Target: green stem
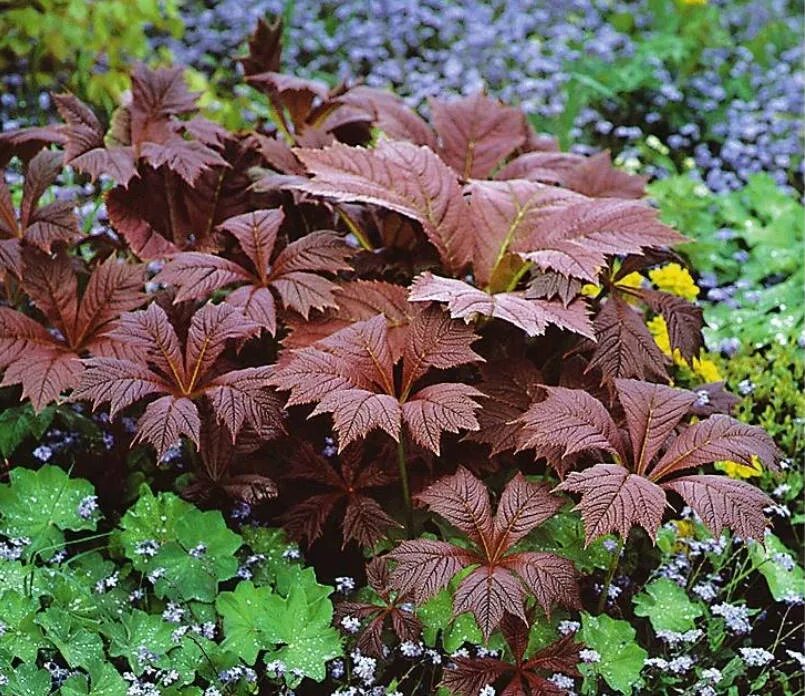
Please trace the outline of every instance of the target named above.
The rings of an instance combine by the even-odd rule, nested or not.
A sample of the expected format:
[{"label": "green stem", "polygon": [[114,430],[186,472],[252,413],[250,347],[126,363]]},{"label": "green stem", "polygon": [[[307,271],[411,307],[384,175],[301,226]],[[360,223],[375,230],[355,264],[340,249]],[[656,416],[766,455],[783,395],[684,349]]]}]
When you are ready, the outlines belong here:
[{"label": "green stem", "polygon": [[617,547],[613,552],[613,556],[608,569],[604,585],[602,588],[598,603],[597,612],[602,613],[605,607],[610,587],[618,566],[624,543],[624,539],[618,538]]},{"label": "green stem", "polygon": [[296,143],[294,135],[291,132],[288,126],[281,109],[281,106],[276,105],[270,98],[269,100],[268,108],[271,119],[285,138],[288,144],[293,147]]},{"label": "green stem", "polygon": [[505,292],[510,292],[514,291],[518,284],[521,279],[530,271],[532,265],[529,261],[528,263],[524,263],[511,279],[506,288]]},{"label": "green stem", "polygon": [[96,534],[71,540],[66,540],[62,543],[47,546],[40,549],[36,552],[32,558],[32,562],[37,557],[41,558],[43,553],[53,550],[57,550],[70,545],[91,541],[110,536],[113,532],[110,531]]},{"label": "green stem", "polygon": [[355,237],[363,249],[370,251],[375,250],[371,243],[354,220],[342,209],[338,207],[337,213],[349,230]]},{"label": "green stem", "polygon": [[413,512],[410,492],[406,452],[402,433],[397,447],[398,459],[398,463],[405,513],[405,524],[407,537],[412,539],[413,521]]}]

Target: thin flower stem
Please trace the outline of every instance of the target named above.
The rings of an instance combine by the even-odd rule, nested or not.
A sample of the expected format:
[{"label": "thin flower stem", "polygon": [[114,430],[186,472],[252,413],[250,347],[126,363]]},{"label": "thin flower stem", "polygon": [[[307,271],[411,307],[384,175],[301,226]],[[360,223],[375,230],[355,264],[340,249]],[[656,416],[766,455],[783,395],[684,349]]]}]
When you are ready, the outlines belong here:
[{"label": "thin flower stem", "polygon": [[407,537],[412,539],[413,527],[413,514],[409,483],[406,454],[404,440],[402,434],[397,446],[399,472],[401,481],[401,486],[405,511],[405,524]]},{"label": "thin flower stem", "polygon": [[342,208],[338,208],[337,211],[338,215],[359,243],[362,248],[368,251],[373,251],[374,248],[368,238],[363,233],[360,227]]},{"label": "thin flower stem", "polygon": [[617,542],[617,546],[613,553],[613,557],[610,563],[605,582],[600,595],[597,609],[598,613],[603,612],[609,592],[610,587],[618,566],[621,554],[624,544],[624,540],[619,537]]}]

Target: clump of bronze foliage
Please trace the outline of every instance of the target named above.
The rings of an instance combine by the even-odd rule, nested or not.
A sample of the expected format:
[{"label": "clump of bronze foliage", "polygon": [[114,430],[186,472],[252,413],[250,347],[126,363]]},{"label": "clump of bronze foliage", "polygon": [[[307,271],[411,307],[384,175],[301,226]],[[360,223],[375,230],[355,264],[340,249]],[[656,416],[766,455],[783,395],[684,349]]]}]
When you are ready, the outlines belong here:
[{"label": "clump of bronze foliage", "polygon": [[[776,447],[763,432],[716,411],[729,402],[719,385],[704,385],[698,393],[670,387],[670,362],[658,348],[644,322],[656,313],[666,319],[672,348],[689,360],[701,351],[701,310],[679,297],[619,283],[627,274],[676,258],[670,248],[684,240],[642,199],[644,179],[614,169],[607,153],[586,157],[559,152],[554,140],[532,131],[523,113],[483,95],[430,103],[430,122],[387,93],[360,86],[334,88],[280,73],[276,27],[261,25],[243,62],[247,81],[266,95],[278,127],[231,134],[199,115],[179,69],[135,69],[130,96],[105,129],[91,109],[70,94],[56,97],[65,125],[6,134],[0,140],[2,160],[17,154],[27,163],[20,211],[0,183],[0,259],[5,297],[0,313],[0,364],[6,385],[17,384],[36,410],[61,399],[92,401],[93,407],[138,415],[136,438],[155,447],[158,458],[182,440],[197,453],[195,479],[186,494],[214,501],[224,494],[253,503],[275,498],[280,517],[296,537],[313,544],[333,517],[341,522],[344,544],[357,543],[370,554],[379,541],[392,551],[371,561],[371,577],[387,605],[354,609],[373,618],[362,646],[378,648],[386,617],[404,640],[417,630],[395,602],[407,596],[418,603],[436,594],[463,568],[472,568],[455,594],[455,610],[473,612],[485,636],[501,626],[518,663],[459,661],[446,682],[461,694],[513,672],[514,694],[548,684],[534,670],[542,664],[574,674],[578,646],[567,640],[523,661],[523,636],[535,607],[580,606],[578,577],[571,561],[552,554],[520,551],[515,545],[577,493],[588,542],[613,531],[625,539],[637,524],[653,539],[669,505],[684,500],[716,534],[727,526],[743,537],[763,538],[765,495],[747,483],[697,471],[720,459],[775,466]],[[68,203],[37,203],[63,166],[114,183],[105,196],[113,235],[86,243]],[[466,544],[415,538],[429,519],[412,505],[422,504],[462,533]],[[509,481],[493,499],[481,476]],[[589,282],[602,288],[593,299],[580,292]],[[338,453],[319,454],[332,433]],[[554,484],[530,482],[522,473],[538,475]]]}]

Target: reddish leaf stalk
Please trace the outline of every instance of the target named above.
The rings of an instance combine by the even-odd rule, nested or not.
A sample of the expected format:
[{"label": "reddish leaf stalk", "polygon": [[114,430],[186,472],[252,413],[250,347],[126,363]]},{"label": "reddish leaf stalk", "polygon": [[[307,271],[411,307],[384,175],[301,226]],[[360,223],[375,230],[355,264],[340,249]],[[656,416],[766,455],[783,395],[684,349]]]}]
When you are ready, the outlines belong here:
[{"label": "reddish leaf stalk", "polygon": [[409,539],[413,538],[413,512],[407,465],[407,459],[404,440],[401,436],[397,446],[398,463],[403,501],[405,512],[405,523],[406,535]]}]

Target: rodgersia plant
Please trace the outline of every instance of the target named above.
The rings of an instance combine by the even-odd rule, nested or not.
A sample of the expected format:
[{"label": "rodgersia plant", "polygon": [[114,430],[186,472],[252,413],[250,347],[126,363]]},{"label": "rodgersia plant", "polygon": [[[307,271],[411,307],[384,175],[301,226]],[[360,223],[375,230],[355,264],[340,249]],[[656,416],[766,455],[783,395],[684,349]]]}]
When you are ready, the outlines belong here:
[{"label": "rodgersia plant", "polygon": [[[660,315],[667,326],[669,352],[691,361],[700,353],[702,314],[692,300],[642,286],[633,279],[674,257],[670,247],[686,240],[640,198],[646,180],[614,169],[606,153],[589,158],[559,152],[555,141],[534,132],[522,112],[480,93],[456,100],[431,100],[429,122],[392,95],[365,87],[333,89],[279,72],[279,25],[260,24],[244,64],[248,82],[266,93],[278,127],[232,134],[199,117],[178,69],[135,69],[131,97],[116,113],[107,133],[87,106],[67,94],[57,98],[67,126],[47,131],[74,170],[115,181],[106,196],[117,245],[80,290],[71,267],[81,268],[80,240],[54,234],[45,248],[24,220],[5,249],[19,250],[24,272],[17,273],[12,250],[4,279],[8,306],[0,310],[0,365],[37,409],[65,398],[137,417],[133,439],[154,446],[159,461],[182,445],[185,496],[213,505],[225,494],[274,518],[317,553],[337,536],[349,552],[369,557],[369,588],[337,609],[338,626],[350,639],[352,670],[366,693],[384,672],[460,693],[557,694],[589,669],[577,668],[582,642],[597,640],[590,613],[579,636],[556,637],[556,617],[595,606],[594,578],[582,578],[572,558],[600,536],[618,532],[585,568],[609,569],[601,601],[609,597],[622,543],[643,551],[681,498],[716,535],[726,528],[745,538],[763,539],[767,497],[752,486],[703,469],[719,459],[774,467],[778,452],[767,434],[717,411],[731,402],[668,386],[671,358],[659,348],[645,323]],[[261,673],[295,688],[303,677],[325,679],[324,661],[340,653],[326,588],[277,578],[275,591],[245,580],[216,598],[225,638],[222,647],[240,656],[251,669],[262,654]],[[227,558],[238,543],[215,524],[216,545],[182,517],[146,539],[143,529],[186,503],[145,494],[121,522],[120,543],[160,599],[213,601],[219,583],[254,573]],[[486,644],[474,655],[456,655],[448,670],[437,670],[447,632]],[[394,673],[396,641],[431,660],[428,669]],[[114,628],[108,640],[141,672],[144,662]],[[34,396],[25,368],[43,363],[51,379]],[[17,134],[28,150],[49,140],[40,131]],[[568,510],[568,493],[580,493],[581,526]],[[138,260],[152,261],[148,296],[140,292],[143,269]],[[53,280],[53,266],[65,280],[47,293],[33,279]],[[122,292],[113,281],[136,273],[138,286]],[[177,561],[171,533],[193,560]],[[434,608],[447,594],[447,616],[437,621]]]}]

